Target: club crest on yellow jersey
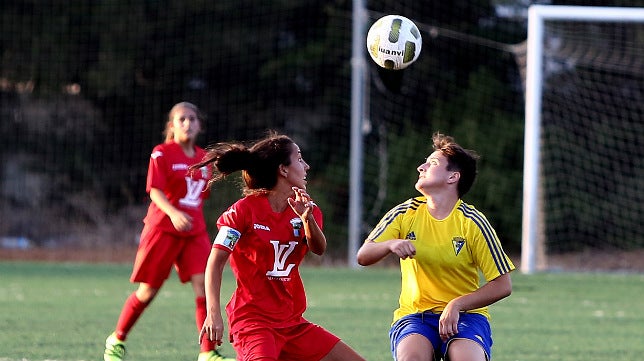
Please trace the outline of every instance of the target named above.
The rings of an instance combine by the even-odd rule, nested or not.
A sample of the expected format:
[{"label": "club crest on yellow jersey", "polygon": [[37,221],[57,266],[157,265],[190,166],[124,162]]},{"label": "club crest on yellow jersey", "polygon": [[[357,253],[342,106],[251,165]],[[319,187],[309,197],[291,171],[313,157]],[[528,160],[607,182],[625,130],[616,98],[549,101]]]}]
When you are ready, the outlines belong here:
[{"label": "club crest on yellow jersey", "polygon": [[457,257],[465,244],[465,239],[464,239],[461,237],[454,237],[452,240],[453,245],[456,257]]}]

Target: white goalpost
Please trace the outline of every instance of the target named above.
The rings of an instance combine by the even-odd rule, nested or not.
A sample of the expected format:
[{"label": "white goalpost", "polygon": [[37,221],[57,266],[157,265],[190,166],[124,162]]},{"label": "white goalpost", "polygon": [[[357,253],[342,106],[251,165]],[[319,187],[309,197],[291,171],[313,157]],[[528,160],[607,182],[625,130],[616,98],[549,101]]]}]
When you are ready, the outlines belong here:
[{"label": "white goalpost", "polygon": [[[635,96],[632,85],[616,87],[632,79],[637,83],[642,79],[644,56],[642,45],[644,33],[640,24],[631,36],[615,36],[620,42],[626,38],[626,51],[611,47],[594,39],[595,43],[587,46],[601,46],[589,51],[576,43],[557,55],[556,61],[547,60],[548,47],[566,48],[565,42],[572,38],[582,42],[588,40],[588,35],[577,33],[574,25],[579,23],[604,25],[610,23],[644,23],[644,8],[534,5],[530,7],[528,18],[527,59],[525,98],[524,171],[521,270],[524,274],[529,274],[545,268],[545,227],[552,227],[545,217],[562,218],[562,230],[576,225],[564,222],[577,218],[577,210],[554,215],[544,215],[544,182],[558,182],[557,177],[544,179],[544,171],[559,167],[565,170],[577,160],[564,159],[549,164],[544,170],[542,150],[552,144],[568,142],[567,137],[581,140],[575,148],[602,146],[606,143],[630,144],[642,142],[640,130],[643,122],[641,85],[635,84]],[[578,85],[586,85],[595,80],[594,76],[581,79],[580,73],[587,73],[598,63],[596,73],[603,77],[606,73],[618,73],[620,77],[608,78],[599,85],[592,85],[586,94],[595,94],[597,99],[583,96],[577,108],[589,119],[585,125],[574,128],[563,128],[561,124],[574,117],[565,107],[574,100],[572,95],[579,95]],[[557,109],[552,111],[550,121],[563,137],[546,141],[543,134],[543,95],[554,96],[562,96]],[[640,174],[642,166],[638,159],[627,159],[631,168],[606,188],[617,187],[619,180],[634,185],[637,192],[641,182],[631,180]],[[628,205],[623,206],[626,212],[635,212],[632,220],[626,219],[628,225],[618,230],[615,238],[635,238],[635,242],[642,242],[642,235],[629,230],[632,224],[639,222],[641,205],[635,205],[635,211],[629,211]],[[621,222],[628,214],[619,214],[612,219],[610,210],[591,215],[598,222],[605,222],[602,229]],[[580,173],[578,183],[572,184],[572,190],[565,189],[557,192],[564,195],[577,192],[586,192],[582,182],[595,181],[588,178],[596,171],[592,170],[585,174]],[[556,30],[547,40],[546,26],[551,23],[565,22],[570,35],[561,36]],[[608,133],[602,139],[611,136],[613,124],[621,133],[606,141],[597,141],[592,135],[586,139],[582,138],[587,134]],[[562,201],[563,206],[576,202],[575,207],[596,207],[581,196],[580,200]],[[557,78],[557,82],[544,90],[547,76]],[[600,193],[603,186],[593,185],[590,193]],[[582,232],[586,227],[583,223],[578,238],[589,239]],[[573,136],[569,135],[577,129],[586,127]],[[586,161],[590,166],[601,158]],[[590,124],[596,120],[603,121],[602,125]],[[597,102],[616,102],[599,106]],[[633,158],[641,158],[636,149]],[[629,61],[620,56],[627,53]],[[598,207],[605,202],[599,198]],[[623,101],[618,97],[632,97]],[[555,234],[564,232],[550,229]],[[602,234],[599,238],[604,239],[610,238]],[[599,173],[596,178],[606,178]],[[633,108],[623,109],[625,104]],[[622,118],[612,121],[613,116]],[[580,150],[582,154],[592,152]],[[602,114],[601,107],[607,108]],[[590,55],[580,55],[583,51]],[[561,152],[567,154],[569,150]]]}]

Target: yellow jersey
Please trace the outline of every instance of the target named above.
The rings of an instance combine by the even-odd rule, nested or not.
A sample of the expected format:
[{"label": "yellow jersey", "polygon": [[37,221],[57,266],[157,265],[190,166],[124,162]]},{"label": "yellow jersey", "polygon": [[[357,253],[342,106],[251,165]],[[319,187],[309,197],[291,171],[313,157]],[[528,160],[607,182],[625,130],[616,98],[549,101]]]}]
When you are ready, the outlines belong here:
[{"label": "yellow jersey", "polygon": [[[400,261],[402,280],[399,307],[394,313],[394,322],[405,315],[428,311],[439,313],[445,308],[448,302],[459,296],[473,292],[480,287],[481,275],[488,281],[516,269],[503,250],[495,231],[484,215],[473,207],[460,200],[456,203],[449,216],[441,220],[435,219],[428,211],[426,198],[421,196],[407,200],[387,212],[366,239],[379,242],[395,239],[406,239],[412,241],[416,249],[416,256]],[[467,311],[482,314],[489,318],[489,313],[487,307]]]}]

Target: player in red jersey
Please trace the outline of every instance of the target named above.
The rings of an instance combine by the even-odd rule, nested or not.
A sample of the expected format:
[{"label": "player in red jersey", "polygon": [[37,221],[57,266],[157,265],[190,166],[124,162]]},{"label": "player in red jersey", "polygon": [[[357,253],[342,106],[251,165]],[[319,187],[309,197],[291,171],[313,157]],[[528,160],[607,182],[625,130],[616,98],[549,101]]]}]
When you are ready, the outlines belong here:
[{"label": "player in red jersey", "polygon": [[210,253],[206,270],[206,291],[208,314],[199,336],[200,342],[214,341],[221,345],[224,329],[220,303],[220,295],[223,269],[228,259],[238,285],[226,307],[231,341],[237,353],[238,360],[251,361],[341,360],[348,361],[364,359],[336,336],[323,328],[306,320],[303,316],[306,306],[306,295],[299,272],[299,265],[309,250],[318,255],[324,254],[327,244],[322,228],[322,213],[306,191],[308,165],[302,158],[299,148],[289,137],[272,132],[249,148],[239,143],[220,143],[210,149],[205,159],[196,168],[214,164],[216,169],[210,182],[215,182],[240,169],[245,185],[244,196],[220,216],[217,222],[219,230]]},{"label": "player in red jersey", "polygon": [[[191,282],[195,294],[196,310],[195,314],[197,327],[200,331],[206,316],[206,304],[204,282],[204,272],[210,248],[210,241],[203,214],[203,202],[209,195],[206,185],[211,175],[208,167],[204,166],[191,171],[189,167],[200,161],[206,153],[203,149],[195,145],[195,140],[201,129],[201,117],[197,106],[187,102],[180,102],[170,110],[165,130],[165,142],[154,147],[150,158],[146,188],[151,200],[144,224],[131,278],[131,282],[138,283],[138,288],[125,301],[114,332],[107,338],[104,354],[104,361],[122,361],[125,354],[125,340],[131,329],[158,292],[174,266],[182,283]],[[225,358],[218,353],[214,343],[201,343],[201,351],[197,361],[217,361],[234,360]]]}]

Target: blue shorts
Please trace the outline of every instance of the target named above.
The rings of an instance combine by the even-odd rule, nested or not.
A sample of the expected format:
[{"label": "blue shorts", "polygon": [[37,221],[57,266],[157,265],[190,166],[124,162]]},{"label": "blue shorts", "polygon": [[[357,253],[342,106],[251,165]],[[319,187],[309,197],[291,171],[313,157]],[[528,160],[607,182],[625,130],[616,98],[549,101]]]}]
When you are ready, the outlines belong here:
[{"label": "blue shorts", "polygon": [[389,332],[392,356],[396,361],[396,349],[400,341],[404,338],[412,334],[419,334],[427,338],[431,343],[435,351],[435,359],[445,358],[449,342],[455,339],[469,339],[478,343],[484,350],[489,361],[491,357],[491,351],[492,341],[490,325],[488,319],[484,315],[471,313],[461,313],[459,318],[458,327],[458,333],[445,342],[442,341],[439,334],[439,325],[440,313],[424,312],[405,316],[395,322],[392,326]]}]

